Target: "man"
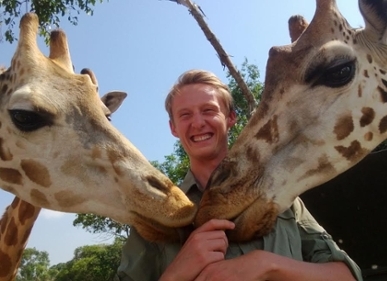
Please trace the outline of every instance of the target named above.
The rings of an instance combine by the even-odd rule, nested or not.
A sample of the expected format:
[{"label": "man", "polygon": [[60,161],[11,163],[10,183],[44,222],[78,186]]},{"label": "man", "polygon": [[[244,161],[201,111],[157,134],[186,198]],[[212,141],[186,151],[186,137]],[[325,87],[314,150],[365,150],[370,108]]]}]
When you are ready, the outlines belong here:
[{"label": "man", "polygon": [[[141,238],[133,228],[123,251],[122,260],[118,272],[121,281],[130,281],[205,280],[244,280],[286,280],[308,281],[319,280],[362,280],[360,269],[344,252],[340,250],[331,238],[306,209],[298,197],[291,208],[278,216],[274,230],[268,235],[246,243],[229,243],[224,231],[233,228],[234,224],[230,221],[213,219],[191,232],[186,233],[188,238],[180,243],[150,243]],[[166,99],[166,109],[170,118],[170,128],[173,135],[179,139],[190,160],[190,168],[180,188],[197,204],[212,172],[226,155],[228,148],[228,131],[236,122],[236,115],[233,109],[233,101],[227,86],[222,83],[215,75],[207,71],[191,70],[181,75],[178,81],[172,88]]]}]

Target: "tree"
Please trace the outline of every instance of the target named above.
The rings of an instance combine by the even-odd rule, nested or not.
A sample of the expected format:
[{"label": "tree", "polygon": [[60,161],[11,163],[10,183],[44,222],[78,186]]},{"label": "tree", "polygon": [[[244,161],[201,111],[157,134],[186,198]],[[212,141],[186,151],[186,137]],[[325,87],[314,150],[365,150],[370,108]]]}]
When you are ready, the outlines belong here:
[{"label": "tree", "polygon": [[40,25],[39,30],[41,35],[43,35],[47,40],[49,33],[48,29],[52,25],[58,27],[61,17],[67,16],[67,20],[74,25],[77,25],[78,21],[78,16],[82,11],[93,16],[93,8],[97,2],[102,3],[103,0],[33,0],[24,0],[20,1],[14,0],[0,0],[0,29],[5,25],[7,29],[3,32],[1,29],[0,38],[1,42],[5,36],[5,40],[11,43],[16,39],[15,35],[12,30],[15,25],[15,19],[19,18],[24,13],[29,11],[34,12],[38,15]]},{"label": "tree", "polygon": [[127,238],[130,230],[128,225],[122,224],[115,221],[109,218],[91,214],[77,214],[76,218],[73,222],[73,226],[79,226],[91,233],[98,234],[105,234],[116,237],[121,238]]},{"label": "tree", "polygon": [[116,239],[113,244],[105,245],[107,244],[94,245],[90,245],[79,247],[74,251],[74,257],[71,261],[50,267],[50,271],[57,273],[54,280],[59,281],[105,281],[112,280],[120,263],[121,253],[124,240],[122,239]]},{"label": "tree", "polygon": [[49,264],[50,262],[48,253],[45,251],[39,251],[34,248],[28,248],[24,250],[22,258],[20,264],[19,271],[16,278],[17,281],[43,281],[50,280],[48,272],[49,268]]}]

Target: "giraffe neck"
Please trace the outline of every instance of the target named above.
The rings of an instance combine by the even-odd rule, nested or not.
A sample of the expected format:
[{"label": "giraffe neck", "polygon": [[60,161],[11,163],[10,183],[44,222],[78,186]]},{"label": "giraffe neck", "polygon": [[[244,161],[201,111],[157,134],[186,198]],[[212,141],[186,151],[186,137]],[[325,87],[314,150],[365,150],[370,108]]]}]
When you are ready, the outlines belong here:
[{"label": "giraffe neck", "polygon": [[11,205],[8,206],[0,221],[0,281],[7,281],[15,279],[24,248],[25,248],[31,231],[40,212],[41,208],[34,206],[27,202],[15,197]]}]

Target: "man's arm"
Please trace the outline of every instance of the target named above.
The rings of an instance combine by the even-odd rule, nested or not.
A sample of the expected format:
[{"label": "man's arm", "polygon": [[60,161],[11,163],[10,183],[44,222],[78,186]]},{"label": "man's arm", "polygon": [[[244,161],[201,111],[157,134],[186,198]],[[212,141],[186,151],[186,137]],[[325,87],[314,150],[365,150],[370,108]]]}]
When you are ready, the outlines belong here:
[{"label": "man's arm", "polygon": [[198,277],[193,280],[198,281],[210,280],[215,281],[240,281],[238,280],[251,281],[253,280],[260,281],[268,280],[273,281],[289,281],[293,280],[298,281],[324,281],[328,280],[353,281],[355,280],[348,267],[343,262],[314,263],[298,261],[293,259],[262,250],[256,250],[239,257],[210,264],[204,268]]}]

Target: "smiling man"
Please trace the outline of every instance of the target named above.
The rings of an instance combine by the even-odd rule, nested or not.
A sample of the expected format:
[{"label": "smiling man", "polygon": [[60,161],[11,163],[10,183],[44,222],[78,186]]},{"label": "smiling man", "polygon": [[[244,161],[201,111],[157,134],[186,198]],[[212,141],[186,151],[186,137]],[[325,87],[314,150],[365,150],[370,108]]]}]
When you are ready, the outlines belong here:
[{"label": "smiling man", "polygon": [[[158,281],[175,280],[181,281],[226,280],[232,281],[243,280],[279,280],[315,281],[330,280],[362,280],[359,268],[344,251],[340,250],[330,236],[314,219],[306,209],[298,197],[290,208],[278,216],[274,230],[264,237],[257,237],[251,241],[240,243],[229,242],[224,230],[234,228],[234,223],[227,220],[213,219],[194,230],[188,227],[181,230],[181,241],[170,243],[154,243],[145,241],[133,228],[123,250],[121,265],[118,270],[119,281]],[[190,160],[190,169],[180,187],[192,201],[198,204],[209,179],[212,173],[226,155],[228,150],[228,131],[236,122],[236,114],[234,110],[232,97],[228,88],[213,73],[200,70],[191,70],[182,74],[167,96],[165,106],[170,118],[170,128],[173,135],[179,139]]]}]

